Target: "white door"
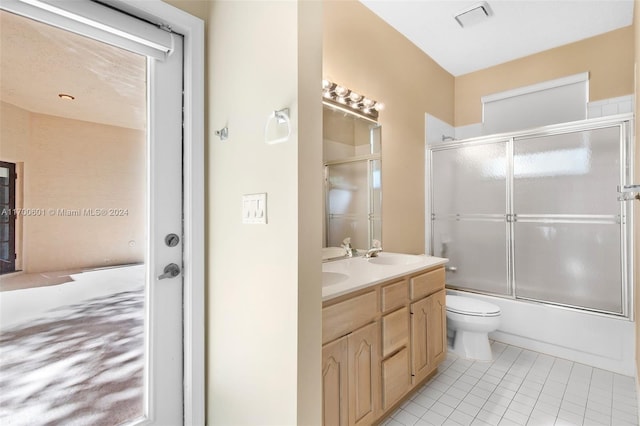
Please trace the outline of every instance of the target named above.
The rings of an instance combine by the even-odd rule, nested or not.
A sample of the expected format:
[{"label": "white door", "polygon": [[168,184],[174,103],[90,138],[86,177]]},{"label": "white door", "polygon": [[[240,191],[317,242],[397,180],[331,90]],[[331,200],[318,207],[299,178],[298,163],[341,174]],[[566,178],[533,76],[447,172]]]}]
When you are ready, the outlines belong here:
[{"label": "white door", "polygon": [[[82,36],[111,44],[146,57],[146,130],[145,155],[139,167],[145,171],[142,210],[140,225],[143,229],[141,241],[129,241],[129,247],[141,246],[143,269],[140,279],[143,293],[142,384],[141,412],[134,410],[126,421],[135,424],[179,425],[183,423],[183,240],[182,122],[183,100],[183,37],[163,30],[156,39],[152,35],[145,39],[149,24],[90,1],[47,2],[2,0],[0,8],[17,15],[70,31]],[[75,401],[67,395],[68,406],[56,407],[62,414],[49,420],[77,424],[110,424],[109,416],[104,413],[107,402],[129,397],[136,389],[121,389],[111,383],[114,389],[100,401],[93,418],[89,407],[83,406],[81,416],[73,417]],[[17,407],[12,405],[17,399],[0,402],[0,423],[9,419],[8,424],[33,424],[26,413],[41,409],[46,412],[49,401],[40,402],[32,407],[28,406],[17,415]],[[107,203],[78,207],[79,220],[96,215],[123,215],[121,207]],[[117,356],[112,358],[104,376],[118,375],[118,368],[126,375],[128,355],[123,353],[119,364]],[[67,206],[41,206],[48,215],[57,214],[58,221]],[[41,375],[35,369],[32,386],[39,387],[37,381],[45,378],[48,366],[44,364]],[[109,273],[124,270],[116,263],[111,262],[106,269]],[[42,294],[38,299],[54,300],[45,293],[34,293],[45,289],[27,289],[34,294]],[[5,308],[12,304],[9,298],[0,296],[1,307]],[[80,285],[84,275],[79,273],[70,285]],[[23,214],[31,201],[25,192]],[[101,274],[105,268],[94,268],[90,273]],[[103,288],[100,297],[110,297]],[[109,27],[112,21],[117,27],[114,32]],[[30,172],[29,165],[25,160],[25,173]],[[74,300],[74,306],[81,305],[83,300]],[[30,395],[23,395],[22,400],[29,400]],[[48,423],[41,417],[38,421]],[[124,186],[130,182],[119,182]],[[133,33],[126,32],[129,27]]]},{"label": "white door", "polygon": [[172,35],[174,45],[171,53],[164,62],[148,57],[149,97],[148,107],[149,111],[148,157],[149,173],[149,247],[146,289],[148,293],[147,342],[149,356],[147,370],[148,407],[151,423],[163,425],[182,425],[183,416],[182,409],[183,359],[182,312],[183,300],[182,279],[182,217],[183,213],[182,196],[182,36]]}]

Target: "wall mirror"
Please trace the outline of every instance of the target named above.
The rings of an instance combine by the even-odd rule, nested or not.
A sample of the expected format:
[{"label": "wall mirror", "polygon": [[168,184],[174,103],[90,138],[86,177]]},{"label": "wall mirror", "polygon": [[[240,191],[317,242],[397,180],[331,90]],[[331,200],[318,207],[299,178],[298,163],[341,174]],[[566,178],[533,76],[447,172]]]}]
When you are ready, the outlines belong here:
[{"label": "wall mirror", "polygon": [[373,240],[382,241],[381,228],[381,204],[382,200],[381,177],[381,126],[373,120],[361,117],[333,106],[325,104],[323,110],[323,153],[325,185],[324,204],[325,209],[324,236],[324,248],[340,247],[345,238],[350,238],[352,247],[360,252],[373,246]]}]

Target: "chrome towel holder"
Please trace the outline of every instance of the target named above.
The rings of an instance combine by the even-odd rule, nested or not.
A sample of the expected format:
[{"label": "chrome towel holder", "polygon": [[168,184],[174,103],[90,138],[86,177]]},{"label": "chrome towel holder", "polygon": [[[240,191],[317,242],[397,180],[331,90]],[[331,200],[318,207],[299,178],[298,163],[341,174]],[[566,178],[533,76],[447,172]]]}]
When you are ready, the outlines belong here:
[{"label": "chrome towel holder", "polygon": [[[290,111],[288,107],[283,109],[274,111],[270,115],[265,126],[265,144],[276,144],[286,142],[289,138],[291,134],[291,124],[289,115]],[[287,132],[285,136],[278,138],[273,139],[269,139],[269,133],[270,127],[275,120],[277,125],[281,124],[285,124],[287,128]]]}]

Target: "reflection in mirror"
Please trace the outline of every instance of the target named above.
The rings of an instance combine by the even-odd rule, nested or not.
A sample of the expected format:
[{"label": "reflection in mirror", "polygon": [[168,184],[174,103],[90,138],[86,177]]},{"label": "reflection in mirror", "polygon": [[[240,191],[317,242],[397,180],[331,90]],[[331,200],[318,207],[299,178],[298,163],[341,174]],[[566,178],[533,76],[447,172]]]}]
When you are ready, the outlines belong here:
[{"label": "reflection in mirror", "polygon": [[381,228],[381,126],[375,122],[325,104],[323,111],[323,157],[325,169],[325,204],[324,247],[341,247],[345,238],[350,238],[352,247],[359,252],[372,248],[374,240],[382,241]]}]

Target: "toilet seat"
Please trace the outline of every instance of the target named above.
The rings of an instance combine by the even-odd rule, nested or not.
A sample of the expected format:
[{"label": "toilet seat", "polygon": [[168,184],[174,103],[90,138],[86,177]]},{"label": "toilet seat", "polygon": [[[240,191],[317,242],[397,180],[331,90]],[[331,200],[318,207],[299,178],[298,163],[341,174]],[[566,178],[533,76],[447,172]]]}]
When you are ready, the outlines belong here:
[{"label": "toilet seat", "polygon": [[473,298],[451,295],[446,295],[446,310],[450,312],[465,315],[483,317],[491,317],[498,316],[501,314],[499,306]]}]

